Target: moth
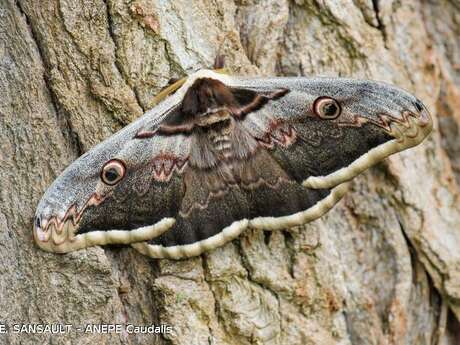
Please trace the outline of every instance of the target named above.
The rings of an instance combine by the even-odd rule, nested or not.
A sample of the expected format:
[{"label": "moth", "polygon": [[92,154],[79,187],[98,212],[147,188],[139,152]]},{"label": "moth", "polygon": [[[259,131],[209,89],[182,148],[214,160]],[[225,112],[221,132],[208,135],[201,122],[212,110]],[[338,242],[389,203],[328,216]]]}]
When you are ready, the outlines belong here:
[{"label": "moth", "polygon": [[425,106],[414,96],[396,87],[375,81],[334,78],[308,78],[300,77],[254,78],[230,76],[210,70],[201,70],[186,78],[170,95],[138,119],[86,153],[66,168],[45,193],[37,208],[33,232],[37,246],[46,251],[64,253],[95,245],[128,244],[149,257],[177,259],[194,256],[223,245],[235,238],[248,227],[269,230],[283,229],[307,223],[321,216],[335,205],[346,191],[347,182],[368,168],[390,155],[419,144],[432,130],[432,120]]}]

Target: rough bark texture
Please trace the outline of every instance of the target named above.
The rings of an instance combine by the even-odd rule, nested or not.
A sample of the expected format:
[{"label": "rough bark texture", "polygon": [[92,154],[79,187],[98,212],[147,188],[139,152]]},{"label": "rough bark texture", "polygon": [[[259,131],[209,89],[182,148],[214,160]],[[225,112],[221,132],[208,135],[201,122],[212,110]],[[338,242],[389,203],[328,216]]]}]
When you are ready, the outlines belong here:
[{"label": "rough bark texture", "polygon": [[[151,0],[0,0],[0,323],[67,323],[76,325],[93,323],[170,324],[174,333],[157,336],[141,334],[97,334],[73,332],[61,335],[0,334],[0,344],[293,344],[460,344],[460,139],[460,0],[395,0],[192,0],[155,1]],[[32,219],[36,204],[47,186],[74,158],[137,117],[152,105],[153,96],[170,80],[211,64],[217,53],[225,54],[227,66],[235,72],[256,75],[339,75],[383,80],[410,90],[425,102],[435,118],[435,131],[422,145],[394,156],[356,179],[350,192],[326,217],[302,227],[281,232],[248,231],[227,246],[193,259],[178,261],[148,259],[129,248],[97,247],[64,255],[45,253],[35,247],[32,237]]]}]

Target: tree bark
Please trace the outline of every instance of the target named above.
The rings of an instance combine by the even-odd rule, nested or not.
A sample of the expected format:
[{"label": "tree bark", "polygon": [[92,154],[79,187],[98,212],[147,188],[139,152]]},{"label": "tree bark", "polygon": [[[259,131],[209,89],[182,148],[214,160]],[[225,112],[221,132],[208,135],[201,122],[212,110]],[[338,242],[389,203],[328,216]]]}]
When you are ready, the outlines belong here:
[{"label": "tree bark", "polygon": [[[222,345],[257,344],[403,344],[460,344],[460,139],[460,0],[393,0],[192,0],[155,1],[151,0],[0,0],[0,323],[9,326],[9,333],[0,334],[0,344],[218,344]],[[376,79],[393,83],[416,94],[430,108],[436,124],[432,135],[422,145],[393,156],[354,180],[350,193],[323,218],[301,227],[277,232],[249,231],[220,249],[183,261],[152,260],[127,247],[95,247],[63,255],[42,252],[33,244],[32,220],[36,206],[45,189],[71,161],[152,107],[153,97],[172,78],[182,77],[200,68],[209,68],[218,53],[226,56],[226,66],[236,74],[263,75],[329,75]],[[77,325],[98,324],[171,325],[174,331],[165,334],[87,333],[76,330]],[[12,324],[73,324],[73,330],[62,335],[13,333]]]}]

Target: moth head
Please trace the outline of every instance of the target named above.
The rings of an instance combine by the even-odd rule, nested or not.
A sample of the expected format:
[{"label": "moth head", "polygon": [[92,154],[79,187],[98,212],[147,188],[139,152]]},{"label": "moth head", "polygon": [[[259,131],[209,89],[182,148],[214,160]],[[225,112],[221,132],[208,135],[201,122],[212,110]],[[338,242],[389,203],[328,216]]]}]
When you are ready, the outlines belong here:
[{"label": "moth head", "polygon": [[181,107],[181,112],[186,116],[194,116],[199,115],[203,116],[210,115],[209,110],[214,109],[218,109],[232,105],[236,105],[236,101],[230,89],[227,87],[220,81],[208,78],[202,78],[196,80],[192,86],[184,96]]}]

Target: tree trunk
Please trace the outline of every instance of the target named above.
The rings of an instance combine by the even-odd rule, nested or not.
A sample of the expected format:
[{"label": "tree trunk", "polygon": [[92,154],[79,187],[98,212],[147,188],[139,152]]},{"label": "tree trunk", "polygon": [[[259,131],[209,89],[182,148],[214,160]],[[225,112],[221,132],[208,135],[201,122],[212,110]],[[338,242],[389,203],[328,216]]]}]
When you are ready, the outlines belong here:
[{"label": "tree trunk", "polygon": [[[460,344],[460,139],[460,0],[393,0],[192,0],[155,1],[151,0],[0,0],[0,344],[184,344],[188,345],[307,344]],[[384,80],[413,92],[427,105],[435,119],[434,133],[420,146],[393,156],[356,179],[346,197],[329,214],[305,226],[278,232],[248,231],[222,248],[195,258],[180,261],[152,260],[127,247],[95,247],[63,255],[42,252],[34,245],[31,228],[35,208],[45,189],[72,160],[151,108],[154,95],[172,78],[182,77],[200,68],[210,67],[217,53],[226,56],[226,66],[236,74],[265,75],[334,75]],[[95,333],[78,331],[77,327],[90,324],[171,325],[172,331],[157,335],[125,332]],[[71,331],[59,335],[15,333],[12,324],[73,324]],[[6,325],[8,333],[1,333],[1,324]]]}]

